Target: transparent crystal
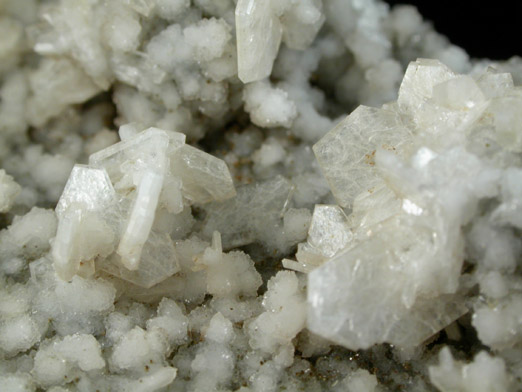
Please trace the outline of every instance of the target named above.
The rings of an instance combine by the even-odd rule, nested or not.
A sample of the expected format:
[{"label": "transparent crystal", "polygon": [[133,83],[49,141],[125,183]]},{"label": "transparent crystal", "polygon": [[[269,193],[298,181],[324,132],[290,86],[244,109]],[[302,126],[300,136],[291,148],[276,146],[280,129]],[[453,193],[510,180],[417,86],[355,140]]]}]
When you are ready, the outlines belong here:
[{"label": "transparent crystal", "polygon": [[500,73],[496,72],[493,68],[489,68],[477,81],[478,86],[480,87],[482,91],[488,99],[497,97],[505,95],[508,91],[514,89],[514,83],[512,75],[508,73]]},{"label": "transparent crystal", "polygon": [[522,152],[522,133],[519,131],[522,120],[522,110],[520,110],[522,103],[522,93],[518,90],[514,90],[511,94],[494,99],[488,108],[487,113],[493,116],[493,123],[495,127],[495,131],[496,141],[502,146],[507,149],[518,153]]},{"label": "transparent crystal", "polygon": [[78,242],[79,227],[81,223],[81,210],[76,208],[71,208],[69,211],[62,213],[59,221],[55,240],[54,240],[52,248],[52,255],[54,263],[54,267],[58,275],[65,280],[70,280],[78,272],[80,260],[76,257],[75,250],[75,243]]},{"label": "transparent crystal", "polygon": [[344,212],[339,206],[331,205],[316,205],[314,211],[311,224],[308,235],[308,243],[313,247],[320,250],[323,255],[327,257],[332,257],[340,250],[346,247],[352,236],[350,229],[348,226],[346,216]]},{"label": "transparent crystal", "polygon": [[120,241],[117,252],[121,257],[122,264],[130,270],[136,270],[141,259],[142,249],[149,236],[151,230],[163,183],[163,176],[153,171],[147,171],[143,176],[139,185],[135,201],[131,211],[128,223]]},{"label": "transparent crystal", "polygon": [[189,201],[197,203],[206,203],[212,201],[223,201],[236,195],[236,193],[230,173],[225,162],[215,157],[189,145],[184,145],[171,157],[170,164],[170,169],[172,174],[181,178],[182,184],[182,191],[184,195]]},{"label": "transparent crystal", "polygon": [[355,239],[366,238],[368,230],[378,223],[384,221],[400,212],[402,207],[402,200],[387,186],[383,185],[370,192],[364,192],[358,195],[354,202],[352,212],[348,218],[349,226],[352,228]]},{"label": "transparent crystal", "polygon": [[161,69],[158,65],[154,63],[147,57],[138,53],[136,54],[130,54],[118,53],[111,56],[110,63],[113,71],[118,80],[135,87],[139,90],[150,93],[156,93],[160,90],[158,86],[165,81],[167,75],[165,71]]},{"label": "transparent crystal", "polygon": [[412,116],[417,128],[423,131],[420,135],[423,140],[423,144],[429,145],[433,148],[444,147],[462,143],[466,136],[466,132],[473,124],[479,120],[489,104],[485,96],[473,78],[465,74],[434,85],[432,91],[432,95]]},{"label": "transparent crystal", "polygon": [[148,170],[154,171],[161,175],[165,174],[167,163],[167,150],[170,140],[169,135],[165,131],[154,128],[149,128],[128,140],[117,143],[90,156],[89,161],[90,166],[104,168],[107,172],[115,188],[119,192],[128,192],[134,190],[138,185],[144,172]]},{"label": "transparent crystal", "polygon": [[160,197],[160,203],[166,208],[168,212],[176,214],[183,212],[184,206],[182,188],[182,182],[180,178],[172,176],[167,176],[163,184],[163,188]]},{"label": "transparent crystal", "polygon": [[[117,251],[124,266],[132,271],[138,269],[141,258],[142,249],[149,236],[153,222],[167,168],[167,151],[170,140],[168,133],[153,127],[138,134],[127,141],[123,141],[92,155],[90,159],[91,165],[105,168],[116,188],[123,198],[130,197],[133,201],[126,226],[123,232]],[[180,140],[179,144],[185,141]]]},{"label": "transparent crystal", "polygon": [[[235,195],[235,189],[225,162],[193,147],[185,145],[185,134],[153,128],[140,131],[144,127],[139,124],[128,124],[119,129],[123,140],[90,156],[89,160],[90,166],[76,165],[56,209],[59,218],[58,233],[53,246],[53,254],[56,270],[63,279],[70,280],[74,274],[93,274],[95,267],[145,288],[152,287],[180,270],[178,258],[170,233],[177,228],[164,224],[158,217],[167,214],[172,218],[185,212],[186,201],[204,203],[213,200],[222,201]],[[177,221],[183,225],[184,218]]]},{"label": "transparent crystal", "polygon": [[78,205],[88,211],[102,211],[114,204],[116,195],[115,191],[105,169],[92,168],[85,165],[76,164],[73,168],[66,184],[63,192],[56,206],[56,213],[59,219],[72,205]]}]

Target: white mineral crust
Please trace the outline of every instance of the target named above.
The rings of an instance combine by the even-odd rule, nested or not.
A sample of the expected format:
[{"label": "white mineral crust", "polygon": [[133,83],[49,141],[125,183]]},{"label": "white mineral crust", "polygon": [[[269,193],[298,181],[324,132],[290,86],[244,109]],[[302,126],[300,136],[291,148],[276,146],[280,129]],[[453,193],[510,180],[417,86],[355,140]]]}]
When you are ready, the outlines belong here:
[{"label": "white mineral crust", "polygon": [[506,373],[505,362],[500,358],[493,358],[486,352],[482,351],[476,355],[471,363],[465,365],[460,362],[455,360],[448,348],[443,348],[439,354],[439,365],[429,367],[429,375],[432,382],[439,390],[444,391],[457,390],[465,392],[478,391],[506,391],[511,390],[511,379]]}]

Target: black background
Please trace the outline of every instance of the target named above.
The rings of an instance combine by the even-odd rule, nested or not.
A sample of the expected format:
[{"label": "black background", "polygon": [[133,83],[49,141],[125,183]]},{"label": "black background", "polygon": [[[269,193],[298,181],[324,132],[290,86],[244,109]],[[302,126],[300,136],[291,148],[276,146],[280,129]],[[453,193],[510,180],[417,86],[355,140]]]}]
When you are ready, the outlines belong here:
[{"label": "black background", "polygon": [[432,21],[436,30],[449,38],[451,42],[463,48],[472,58],[506,59],[514,55],[522,56],[522,0],[504,1],[467,1],[457,0],[451,1],[429,0],[422,1],[408,0],[399,1],[385,0],[389,5],[402,4],[411,4],[416,6],[424,19]]}]

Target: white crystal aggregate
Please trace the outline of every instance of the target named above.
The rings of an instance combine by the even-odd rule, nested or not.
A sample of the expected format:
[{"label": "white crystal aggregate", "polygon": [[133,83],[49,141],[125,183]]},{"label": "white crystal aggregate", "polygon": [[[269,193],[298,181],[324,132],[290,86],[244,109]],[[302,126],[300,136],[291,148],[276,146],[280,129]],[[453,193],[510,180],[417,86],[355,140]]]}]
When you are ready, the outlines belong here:
[{"label": "white crystal aggregate", "polygon": [[0,211],[4,212],[9,211],[12,207],[16,198],[21,191],[21,187],[14,181],[13,177],[9,175],[2,169],[0,172],[0,190],[1,195],[0,204]]},{"label": "white crystal aggregate", "polygon": [[[437,330],[466,313],[466,304],[460,296],[465,241],[464,226],[479,224],[479,219],[475,217],[481,200],[499,197],[502,173],[508,169],[478,157],[455,144],[459,139],[464,141],[466,134],[473,136],[474,130],[495,122],[496,112],[488,107],[484,94],[472,78],[455,75],[441,63],[421,59],[409,65],[399,91],[398,106],[392,104],[380,109],[358,108],[313,147],[319,162],[336,198],[342,206],[353,207],[353,214],[358,213],[356,205],[352,204],[355,195],[362,191],[370,192],[369,200],[377,187],[389,187],[402,202],[402,207],[378,222],[354,222],[364,225],[365,233],[356,234],[342,252],[310,273],[308,290],[309,310],[308,325],[311,330],[353,349],[366,348],[382,340],[398,346],[417,345]],[[504,261],[513,267],[514,254],[519,252],[519,239],[509,236],[513,231],[504,227],[501,235],[489,235],[488,239],[497,238],[501,243],[490,242],[486,248],[491,252],[497,252],[487,268],[500,268]],[[363,134],[376,144],[370,148],[359,142],[357,158],[350,158],[351,147],[338,148],[343,141],[350,143],[360,131],[359,124],[370,126]],[[385,115],[404,120],[404,125],[382,120]],[[379,138],[376,133],[399,138],[399,143]],[[360,177],[356,174],[360,169],[348,170],[353,164],[360,165],[364,174]],[[494,230],[491,223],[482,222],[481,230]],[[365,298],[368,287],[375,297],[372,301]],[[477,256],[481,263],[488,263],[487,254]],[[361,230],[356,225],[345,232]],[[402,305],[407,312],[400,317]],[[328,243],[322,243],[323,249],[328,250]],[[407,318],[409,327],[401,325]],[[417,328],[408,329],[416,323],[420,323]],[[460,88],[464,80],[468,88]],[[390,207],[377,204],[374,208]],[[359,326],[359,316],[365,320]],[[359,306],[366,303],[364,311]],[[388,301],[396,301],[397,307]],[[352,137],[343,136],[343,131]]]},{"label": "white crystal aggregate", "polygon": [[521,276],[522,230],[522,61],[518,56],[502,62],[473,59],[438,33],[412,6],[389,6],[379,0],[51,0],[0,0],[0,391],[200,391],[270,392],[275,391],[516,391],[522,389],[522,281]]},{"label": "white crystal aggregate", "polygon": [[471,363],[464,365],[454,359],[448,348],[443,348],[439,354],[439,365],[429,367],[429,374],[430,378],[436,387],[441,390],[480,391],[503,390],[509,390],[512,382],[511,377],[506,373],[505,362],[500,358],[493,358],[483,350],[476,355]]},{"label": "white crystal aggregate", "polygon": [[[168,132],[153,127],[130,136],[124,140],[89,156],[89,167],[75,166],[56,209],[59,220],[57,233],[54,241],[52,254],[56,271],[61,278],[68,280],[81,269],[85,270],[85,263],[91,263],[88,275],[95,274],[94,262],[98,263],[101,269],[144,287],[151,287],[180,270],[174,246],[168,234],[160,230],[152,232],[155,214],[181,213],[185,205],[196,202],[204,203],[210,200],[221,200],[234,196],[235,192],[228,169],[222,161],[190,146],[184,147],[185,135],[175,132]],[[87,249],[82,249],[86,233],[90,226],[95,234],[91,234]],[[180,200],[179,208],[174,207],[168,201],[174,199]],[[194,183],[194,177],[198,178],[198,183]]]}]

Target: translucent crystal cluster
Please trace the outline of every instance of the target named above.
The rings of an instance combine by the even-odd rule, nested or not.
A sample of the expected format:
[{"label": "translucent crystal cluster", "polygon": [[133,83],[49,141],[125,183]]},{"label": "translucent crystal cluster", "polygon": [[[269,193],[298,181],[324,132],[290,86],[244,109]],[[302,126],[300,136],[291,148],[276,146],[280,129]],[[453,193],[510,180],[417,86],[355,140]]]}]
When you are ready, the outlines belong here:
[{"label": "translucent crystal cluster", "polygon": [[[508,74],[499,74],[491,70],[478,78],[455,74],[439,61],[419,59],[409,65],[399,91],[398,101],[378,109],[361,106],[321,139],[314,147],[315,154],[340,206],[351,208],[351,220],[342,217],[342,210],[336,206],[338,212],[322,217],[323,237],[319,241],[313,228],[316,221],[317,206],[307,242],[300,248],[300,252],[311,247],[324,258],[310,261],[299,252],[296,268],[301,270],[320,265],[309,274],[308,295],[308,326],[312,331],[352,349],[368,348],[376,343],[387,342],[400,347],[416,346],[467,312],[467,305],[462,295],[469,289],[461,272],[465,258],[465,226],[478,224],[476,216],[482,202],[493,199],[499,203],[485,224],[488,228],[501,227],[509,233],[513,228],[512,224],[495,220],[504,197],[500,191],[505,178],[512,175],[513,169],[501,162],[505,156],[518,149],[516,142],[506,145],[500,123],[506,121],[504,112],[497,109],[498,102],[505,99],[521,99]],[[488,81],[494,78],[509,81],[502,84],[502,90],[493,92]],[[502,243],[508,249],[518,248],[517,241]],[[504,128],[516,133],[517,123],[512,122]],[[515,207],[510,210],[513,217],[521,212]],[[383,192],[390,196],[383,201]]]},{"label": "translucent crystal cluster", "polygon": [[183,209],[193,203],[205,203],[211,200],[221,201],[234,196],[235,191],[230,174],[224,162],[193,147],[185,145],[185,134],[152,128],[132,134],[132,124],[122,128],[122,141],[91,155],[89,159],[89,166],[78,165],[74,167],[56,208],[58,219],[58,228],[52,251],[55,268],[61,279],[69,280],[78,273],[84,276],[92,276],[97,268],[141,286],[151,287],[180,270],[175,248],[169,233],[153,228],[156,215],[182,214]]}]

